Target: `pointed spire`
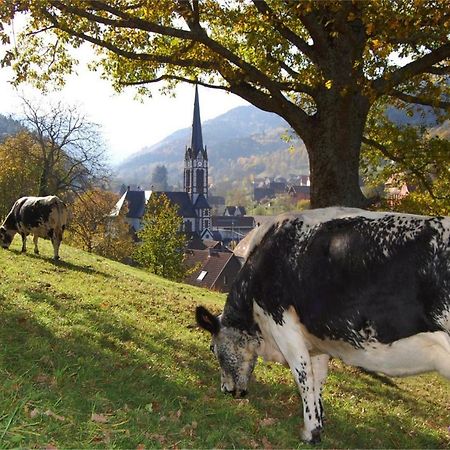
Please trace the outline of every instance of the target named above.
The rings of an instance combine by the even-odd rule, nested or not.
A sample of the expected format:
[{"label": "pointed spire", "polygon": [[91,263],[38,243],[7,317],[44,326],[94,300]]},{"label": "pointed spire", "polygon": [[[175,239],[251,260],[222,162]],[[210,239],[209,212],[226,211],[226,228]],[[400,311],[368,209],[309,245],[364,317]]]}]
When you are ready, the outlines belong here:
[{"label": "pointed spire", "polygon": [[194,112],[193,116],[192,133],[191,146],[193,157],[196,158],[200,152],[203,153],[204,151],[203,146],[202,131],[201,126],[200,113],[198,93],[198,87],[196,84],[195,89]]}]

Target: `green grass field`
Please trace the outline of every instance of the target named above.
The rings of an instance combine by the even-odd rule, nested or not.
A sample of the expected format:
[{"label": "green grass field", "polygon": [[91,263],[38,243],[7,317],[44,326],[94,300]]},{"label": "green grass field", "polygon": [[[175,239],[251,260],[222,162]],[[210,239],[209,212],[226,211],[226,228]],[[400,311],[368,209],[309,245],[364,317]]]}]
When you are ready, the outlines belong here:
[{"label": "green grass field", "polygon": [[[40,242],[41,256],[19,254],[19,239],[15,239],[11,251],[0,250],[0,377],[0,447],[53,448],[305,448],[299,440],[301,402],[289,370],[274,364],[258,364],[248,398],[235,400],[220,393],[218,366],[209,349],[209,337],[194,327],[193,310],[198,303],[219,312],[226,296],[182,284],[172,283],[139,270],[63,245],[61,249],[62,262],[51,261],[52,250],[48,242]],[[392,380],[391,384],[333,361],[324,395],[327,420],[321,448],[450,448],[450,382],[434,375]]]}]

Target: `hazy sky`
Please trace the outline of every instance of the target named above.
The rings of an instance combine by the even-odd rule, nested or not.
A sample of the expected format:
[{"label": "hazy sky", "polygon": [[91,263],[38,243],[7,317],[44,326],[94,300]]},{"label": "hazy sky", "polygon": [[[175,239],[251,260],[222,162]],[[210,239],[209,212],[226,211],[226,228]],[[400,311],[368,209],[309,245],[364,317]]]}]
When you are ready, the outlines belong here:
[{"label": "hazy sky", "polygon": [[[77,69],[79,74],[73,74],[68,80],[65,88],[61,91],[44,96],[38,91],[27,85],[22,85],[17,92],[8,81],[13,76],[10,68],[0,68],[0,114],[19,116],[22,110],[19,92],[35,102],[49,103],[49,99],[60,100],[67,104],[79,106],[80,110],[88,116],[90,121],[101,124],[104,138],[110,151],[112,162],[117,162],[144,147],[157,143],[171,133],[179,129],[191,126],[194,100],[194,87],[190,85],[183,85],[178,88],[176,98],[160,95],[156,84],[153,90],[155,95],[142,103],[134,99],[133,90],[120,94],[115,93],[106,80],[101,80],[99,75],[88,70],[84,65]],[[199,87],[200,109],[202,122],[215,117],[237,106],[247,103],[239,97],[216,90]]]}]

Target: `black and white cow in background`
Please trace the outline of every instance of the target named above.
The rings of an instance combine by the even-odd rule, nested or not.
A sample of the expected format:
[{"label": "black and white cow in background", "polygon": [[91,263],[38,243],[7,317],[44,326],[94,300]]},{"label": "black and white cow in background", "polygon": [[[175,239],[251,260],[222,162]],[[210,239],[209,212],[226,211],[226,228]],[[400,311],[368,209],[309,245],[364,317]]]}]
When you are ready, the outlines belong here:
[{"label": "black and white cow in background", "polygon": [[212,348],[221,366],[221,391],[240,397],[246,394],[249,380],[258,356],[289,365],[298,386],[303,404],[304,425],[302,431],[302,439],[311,443],[319,442],[323,425],[322,386],[326,377],[330,356],[342,359],[345,363],[392,376],[405,376],[434,370],[450,380],[450,217],[438,218],[400,214],[370,212],[356,209],[335,207],[308,211],[301,214],[279,216],[275,222],[255,229],[248,258],[237,278],[228,297],[222,314],[217,318],[202,306],[196,308],[197,323],[212,334]]},{"label": "black and white cow in background", "polygon": [[48,196],[46,197],[22,197],[16,201],[0,229],[0,244],[3,248],[8,249],[16,233],[20,234],[22,238],[22,252],[26,252],[26,238],[28,234],[34,234],[34,253],[39,254],[37,243],[39,237],[50,239],[52,243],[54,251],[54,260],[59,259],[59,248],[63,237],[63,233],[67,222],[67,208],[63,201],[55,196]]}]

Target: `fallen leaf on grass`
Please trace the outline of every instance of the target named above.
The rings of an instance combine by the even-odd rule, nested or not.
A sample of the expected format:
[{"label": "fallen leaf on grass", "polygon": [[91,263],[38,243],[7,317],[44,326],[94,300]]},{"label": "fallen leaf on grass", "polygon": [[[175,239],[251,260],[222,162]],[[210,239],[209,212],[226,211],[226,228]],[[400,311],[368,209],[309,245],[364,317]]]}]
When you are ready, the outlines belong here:
[{"label": "fallen leaf on grass", "polygon": [[54,387],[57,384],[56,379],[54,376],[50,376],[45,374],[41,374],[37,376],[36,375],[35,380],[37,383],[46,385],[50,387]]},{"label": "fallen leaf on grass", "polygon": [[165,436],[160,434],[147,434],[146,432],[146,437],[147,437],[151,440],[159,442],[162,446],[163,445],[165,444],[167,440]]},{"label": "fallen leaf on grass", "polygon": [[175,412],[173,411],[169,412],[169,414],[170,420],[174,421],[178,421],[180,418],[182,413],[181,409],[180,409]]},{"label": "fallen leaf on grass", "polygon": [[59,421],[65,421],[65,417],[63,416],[58,415],[51,411],[52,410],[48,410],[44,412],[44,415],[51,417]]},{"label": "fallen leaf on grass", "polygon": [[29,412],[29,417],[33,419],[37,417],[39,414],[39,410],[36,408],[35,408]]},{"label": "fallen leaf on grass", "polygon": [[98,423],[106,423],[108,422],[108,418],[105,416],[101,414],[92,413],[91,417],[91,421]]},{"label": "fallen leaf on grass", "polygon": [[262,442],[264,450],[265,449],[272,450],[273,448],[272,444],[270,442],[266,436],[262,437]]},{"label": "fallen leaf on grass", "polygon": [[267,417],[261,420],[260,420],[259,424],[264,427],[266,426],[270,426],[276,423],[278,419]]},{"label": "fallen leaf on grass", "polygon": [[183,427],[181,431],[183,434],[192,438],[195,434],[195,431],[198,425],[196,421],[194,421],[190,424],[188,424]]}]

